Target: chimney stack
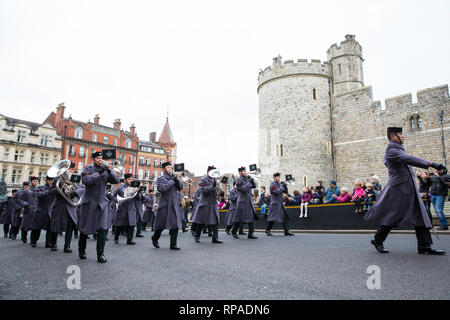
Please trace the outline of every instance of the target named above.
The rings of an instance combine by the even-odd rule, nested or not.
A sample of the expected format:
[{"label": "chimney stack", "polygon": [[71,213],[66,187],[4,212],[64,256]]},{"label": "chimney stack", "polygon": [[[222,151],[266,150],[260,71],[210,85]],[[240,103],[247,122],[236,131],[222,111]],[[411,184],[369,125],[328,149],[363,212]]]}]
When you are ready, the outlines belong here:
[{"label": "chimney stack", "polygon": [[94,123],[98,125],[99,124],[99,120],[100,120],[99,114],[96,114],[94,118]]},{"label": "chimney stack", "polygon": [[156,132],[150,132],[149,138],[150,136],[150,142],[156,143]]},{"label": "chimney stack", "polygon": [[135,134],[135,125],[133,124],[131,124],[130,129],[130,133],[133,137]]},{"label": "chimney stack", "polygon": [[114,128],[120,130],[121,128],[121,123],[120,119],[116,119],[114,122]]},{"label": "chimney stack", "polygon": [[65,109],[64,102],[62,103],[60,103],[56,109],[56,115],[55,122],[58,123],[64,118],[64,111]]}]

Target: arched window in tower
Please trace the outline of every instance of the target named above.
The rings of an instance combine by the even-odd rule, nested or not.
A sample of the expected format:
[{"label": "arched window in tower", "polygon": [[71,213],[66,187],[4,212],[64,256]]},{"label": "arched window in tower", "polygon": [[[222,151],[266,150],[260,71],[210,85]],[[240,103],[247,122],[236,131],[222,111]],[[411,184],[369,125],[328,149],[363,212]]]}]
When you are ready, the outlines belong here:
[{"label": "arched window in tower", "polygon": [[410,119],[410,129],[411,131],[416,130],[416,120],[414,116],[411,116]]},{"label": "arched window in tower", "polygon": [[314,89],[313,87],[313,100],[317,100],[316,91],[315,87]]},{"label": "arched window in tower", "polygon": [[339,69],[339,74],[342,75],[342,69],[341,64],[338,65]]},{"label": "arched window in tower", "polygon": [[83,128],[81,126],[77,126],[75,129],[74,136],[75,134],[75,138],[82,139],[83,139]]},{"label": "arched window in tower", "polygon": [[282,158],[284,154],[283,153],[283,146],[281,143],[280,148],[280,155]]}]

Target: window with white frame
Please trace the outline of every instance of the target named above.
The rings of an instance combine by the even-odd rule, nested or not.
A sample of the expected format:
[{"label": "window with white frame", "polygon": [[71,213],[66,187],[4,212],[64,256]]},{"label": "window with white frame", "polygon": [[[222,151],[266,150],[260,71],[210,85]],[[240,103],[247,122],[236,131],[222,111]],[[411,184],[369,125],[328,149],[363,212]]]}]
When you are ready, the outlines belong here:
[{"label": "window with white frame", "polygon": [[49,146],[50,141],[50,137],[46,135],[42,135],[40,141],[40,145],[45,146]]},{"label": "window with white frame", "polygon": [[24,142],[24,140],[26,133],[25,131],[20,130],[16,133],[18,133],[17,140],[17,142]]},{"label": "window with white frame", "polygon": [[132,164],[133,164],[133,158],[134,160],[133,156],[130,155],[129,158],[129,163]]},{"label": "window with white frame", "polygon": [[104,144],[108,144],[108,138],[109,137],[105,136],[103,142]]},{"label": "window with white frame", "polygon": [[131,140],[132,139],[128,138],[126,139],[126,143],[125,147],[127,148],[131,148],[132,147],[131,144]]},{"label": "window with white frame", "polygon": [[153,178],[157,177],[158,173],[155,169],[153,172]]},{"label": "window with white frame", "polygon": [[113,145],[116,146],[117,146],[118,140],[116,139],[114,139]]},{"label": "window with white frame", "polygon": [[145,170],[145,179],[148,180],[149,180],[149,176],[150,172],[149,170]]},{"label": "window with white frame", "polygon": [[150,158],[146,158],[146,166],[150,166],[151,164],[151,159]]},{"label": "window with white frame", "polygon": [[97,142],[97,134],[94,133],[92,137],[92,141],[95,142]]},{"label": "window with white frame", "polygon": [[84,146],[80,146],[79,151],[79,155],[80,157],[84,157],[85,155],[85,148]]},{"label": "window with white frame", "polygon": [[3,168],[2,171],[2,175],[1,177],[2,181],[6,181],[7,172],[7,168]]},{"label": "window with white frame", "polygon": [[140,166],[144,165],[144,157],[140,157],[139,160],[139,165],[142,165]]},{"label": "window with white frame", "polygon": [[20,183],[21,182],[22,174],[22,170],[20,169],[13,169],[11,180],[11,183],[16,184]]},{"label": "window with white frame", "polygon": [[74,145],[70,145],[69,148],[69,155],[71,156],[75,156],[75,147]]},{"label": "window with white frame", "polygon": [[138,174],[138,179],[141,180],[143,179],[143,175],[144,173],[143,169],[139,169]]},{"label": "window with white frame", "polygon": [[83,139],[83,128],[81,126],[77,126],[75,129],[75,138],[79,139]]},{"label": "window with white frame", "polygon": [[9,153],[10,149],[9,148],[5,148],[4,153],[3,160],[8,161],[9,159]]},{"label": "window with white frame", "polygon": [[158,167],[159,163],[158,159],[154,159],[154,166],[157,167]]},{"label": "window with white frame", "polygon": [[36,156],[36,152],[32,151],[34,152],[31,152],[30,163],[33,164],[34,164],[34,163],[36,159],[35,160]]}]

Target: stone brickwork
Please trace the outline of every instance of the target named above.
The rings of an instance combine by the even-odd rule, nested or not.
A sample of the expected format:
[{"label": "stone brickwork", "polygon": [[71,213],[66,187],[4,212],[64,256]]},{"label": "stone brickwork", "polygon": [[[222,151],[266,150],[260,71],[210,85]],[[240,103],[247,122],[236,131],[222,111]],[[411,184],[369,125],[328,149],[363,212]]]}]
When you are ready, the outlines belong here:
[{"label": "stone brickwork", "polygon": [[[363,86],[362,48],[352,35],[347,35],[345,40],[338,46],[334,43],[327,52],[329,62],[299,60],[295,63],[291,60],[282,63],[281,57],[273,58],[273,66],[259,72],[258,83],[259,105],[259,166],[262,170],[264,178],[260,179],[260,185],[268,185],[274,171],[280,171],[282,175],[292,174],[297,182],[296,189],[303,187],[305,176],[307,185],[314,185],[316,180],[323,180],[325,185],[332,179],[337,179],[339,187],[345,186],[351,189],[356,179],[368,180],[374,174],[379,175],[384,186],[387,181],[387,170],[384,164],[384,154],[387,142],[386,131],[387,126],[402,126],[406,138],[405,145],[406,151],[410,154],[434,161],[444,162],[441,132],[443,132],[446,156],[450,156],[450,102],[446,85],[417,92],[417,103],[413,104],[411,93],[387,99],[383,110],[380,101],[373,101],[371,86]],[[438,114],[443,111],[442,130]]]}]

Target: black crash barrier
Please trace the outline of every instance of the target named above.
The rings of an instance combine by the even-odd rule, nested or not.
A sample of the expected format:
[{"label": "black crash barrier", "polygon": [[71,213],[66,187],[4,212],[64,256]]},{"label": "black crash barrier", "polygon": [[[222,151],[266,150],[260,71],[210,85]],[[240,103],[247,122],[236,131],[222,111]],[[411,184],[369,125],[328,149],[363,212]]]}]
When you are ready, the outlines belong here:
[{"label": "black crash barrier", "polygon": [[[286,207],[289,218],[289,226],[291,230],[376,230],[378,226],[376,226],[364,221],[362,214],[355,214],[355,207],[353,203],[341,203],[337,204],[330,204],[308,205],[308,218],[299,218],[300,214],[300,206]],[[255,229],[261,229],[265,230],[267,225],[267,215],[262,215],[260,212],[260,208],[257,208],[257,215],[259,219],[255,221]],[[224,230],[227,210],[219,210],[220,222],[219,228]],[[283,230],[281,223],[275,223],[272,230]]]}]

